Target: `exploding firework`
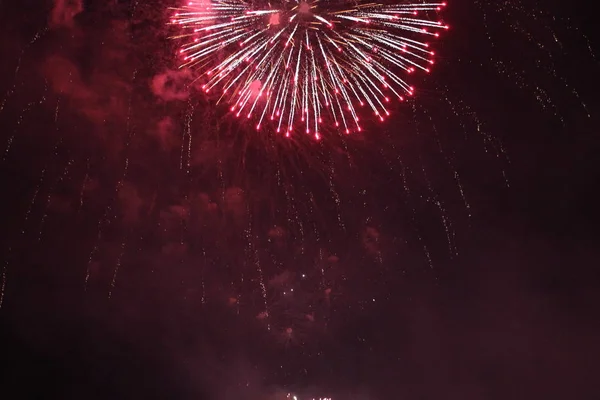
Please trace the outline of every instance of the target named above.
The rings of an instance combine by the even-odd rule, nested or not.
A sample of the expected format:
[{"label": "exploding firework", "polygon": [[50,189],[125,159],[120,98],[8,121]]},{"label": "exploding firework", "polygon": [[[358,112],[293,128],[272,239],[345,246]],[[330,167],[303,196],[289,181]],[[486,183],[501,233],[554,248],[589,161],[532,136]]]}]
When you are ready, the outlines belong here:
[{"label": "exploding firework", "polygon": [[430,19],[445,3],[384,4],[356,1],[283,0],[276,5],[265,2],[248,2],[241,0],[190,1],[188,5],[176,10],[171,22],[184,30],[178,38],[186,41],[180,51],[183,58],[181,67],[198,70],[204,92],[221,91],[219,101],[226,100],[237,117],[243,116],[256,121],[256,130],[260,129],[264,122],[270,120],[275,130],[289,136],[292,131],[301,130],[319,140],[321,131],[328,126],[342,132],[361,131],[360,120],[363,106],[382,122],[390,113],[388,104],[393,97],[401,100],[415,92],[404,76],[417,70],[428,71],[434,60],[427,39],[439,36],[438,30],[448,28],[443,22]]}]

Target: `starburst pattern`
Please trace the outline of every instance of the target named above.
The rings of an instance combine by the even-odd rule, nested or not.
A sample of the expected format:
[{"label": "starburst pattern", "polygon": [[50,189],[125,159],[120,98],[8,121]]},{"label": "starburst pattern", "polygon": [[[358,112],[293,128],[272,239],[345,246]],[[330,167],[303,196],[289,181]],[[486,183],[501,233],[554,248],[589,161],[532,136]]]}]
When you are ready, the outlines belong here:
[{"label": "starburst pattern", "polygon": [[221,91],[219,101],[227,100],[236,116],[255,120],[259,130],[265,121],[271,120],[276,131],[289,136],[293,131],[300,130],[319,139],[323,127],[330,126],[341,132],[361,131],[360,121],[363,107],[381,121],[390,114],[388,103],[392,97],[401,100],[414,94],[414,89],[405,79],[405,75],[420,70],[427,72],[434,61],[427,39],[438,37],[438,30],[449,28],[440,21],[431,19],[446,3],[411,3],[391,4],[339,1],[283,0],[276,5],[236,0],[193,1],[175,11],[171,23],[180,26],[183,31],[177,38],[185,41],[180,51],[183,59],[181,67],[198,70],[204,92]]}]

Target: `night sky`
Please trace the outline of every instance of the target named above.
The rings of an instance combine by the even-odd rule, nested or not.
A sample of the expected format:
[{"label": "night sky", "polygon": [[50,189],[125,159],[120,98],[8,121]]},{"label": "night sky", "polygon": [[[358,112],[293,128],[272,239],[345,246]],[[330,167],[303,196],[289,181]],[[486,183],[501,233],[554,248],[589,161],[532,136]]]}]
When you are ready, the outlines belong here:
[{"label": "night sky", "polygon": [[591,5],[574,2],[451,0],[442,17],[452,28],[434,43],[437,56],[433,72],[414,76],[415,98],[393,106],[393,117],[382,123],[366,122],[362,133],[345,136],[329,130],[319,142],[301,135],[288,139],[239,120],[198,89],[193,71],[177,70],[177,43],[167,22],[176,1],[0,0],[0,156],[1,220],[0,397],[4,399],[283,399],[290,391],[303,399],[328,396],[337,399],[600,399],[599,240],[599,69],[600,48]]}]

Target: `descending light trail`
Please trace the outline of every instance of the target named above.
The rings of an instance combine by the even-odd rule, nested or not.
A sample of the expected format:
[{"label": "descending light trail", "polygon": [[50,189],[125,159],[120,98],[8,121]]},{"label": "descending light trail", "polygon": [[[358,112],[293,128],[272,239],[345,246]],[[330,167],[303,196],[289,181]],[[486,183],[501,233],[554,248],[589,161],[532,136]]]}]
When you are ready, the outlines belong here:
[{"label": "descending light trail", "polygon": [[276,5],[263,1],[248,2],[241,0],[195,0],[176,10],[170,22],[183,30],[176,38],[185,42],[180,50],[182,61],[181,67],[198,70],[204,92],[220,91],[219,101],[226,100],[237,117],[243,116],[256,122],[256,130],[260,129],[264,122],[270,120],[276,131],[288,136],[295,131],[303,131],[319,140],[322,127],[329,125],[342,132],[361,131],[360,120],[365,108],[381,121],[390,114],[388,103],[392,96],[401,100],[415,92],[403,77],[417,70],[428,72],[434,55],[425,39],[438,37],[438,30],[449,28],[441,22],[429,19],[447,3],[414,3],[386,4],[357,1],[281,0]]}]

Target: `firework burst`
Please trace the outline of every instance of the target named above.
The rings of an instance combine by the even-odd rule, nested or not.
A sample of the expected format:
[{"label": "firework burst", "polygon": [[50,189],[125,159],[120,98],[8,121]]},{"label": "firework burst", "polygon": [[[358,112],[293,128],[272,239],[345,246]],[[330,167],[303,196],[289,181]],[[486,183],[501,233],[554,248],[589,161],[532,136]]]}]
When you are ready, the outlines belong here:
[{"label": "firework burst", "polygon": [[276,5],[238,0],[192,1],[176,11],[170,23],[180,26],[183,31],[177,38],[183,40],[181,68],[192,68],[198,71],[204,92],[220,92],[219,101],[229,101],[232,113],[254,120],[258,131],[265,121],[271,121],[275,130],[288,136],[294,131],[303,131],[319,139],[324,127],[330,126],[341,132],[361,131],[360,121],[363,107],[382,122],[390,113],[388,104],[393,97],[401,100],[415,92],[404,76],[418,70],[427,72],[434,61],[427,39],[437,37],[439,30],[449,28],[440,21],[431,19],[446,3],[421,3],[385,4],[356,1],[283,0]]}]

